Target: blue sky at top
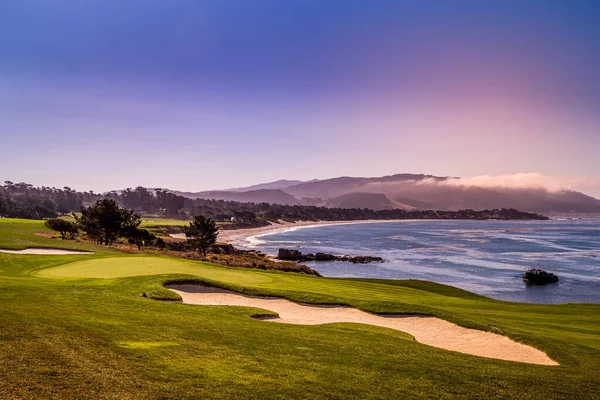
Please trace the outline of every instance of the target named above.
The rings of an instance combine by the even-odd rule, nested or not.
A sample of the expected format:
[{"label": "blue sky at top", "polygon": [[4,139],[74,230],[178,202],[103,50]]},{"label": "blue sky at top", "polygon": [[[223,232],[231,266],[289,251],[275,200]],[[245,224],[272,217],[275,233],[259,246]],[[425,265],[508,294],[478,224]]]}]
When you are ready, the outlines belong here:
[{"label": "blue sky at top", "polygon": [[343,175],[367,176],[406,172],[469,176],[534,172],[550,175],[597,177],[600,170],[600,78],[600,3],[595,1],[214,1],[96,0],[80,1],[7,0],[0,3],[0,138],[4,149],[0,164],[1,179],[24,180],[32,183],[101,190],[140,184],[194,190],[236,186],[283,178],[311,179]]}]

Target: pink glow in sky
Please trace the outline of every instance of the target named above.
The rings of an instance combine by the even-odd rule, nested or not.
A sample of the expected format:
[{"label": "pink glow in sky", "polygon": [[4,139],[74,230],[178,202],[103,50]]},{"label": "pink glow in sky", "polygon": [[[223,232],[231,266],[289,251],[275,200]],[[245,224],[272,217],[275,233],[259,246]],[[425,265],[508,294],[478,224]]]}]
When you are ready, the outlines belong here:
[{"label": "pink glow in sky", "polygon": [[139,185],[187,190],[230,188],[280,179],[319,179],[340,176],[378,176],[406,172],[468,177],[531,174],[600,196],[596,182],[600,173],[600,24],[600,6],[594,2],[532,1],[373,1],[291,2],[255,1],[151,2],[142,9],[126,2],[117,7],[111,2],[9,2],[0,6],[0,137],[4,155],[0,160],[0,179],[100,191]]}]

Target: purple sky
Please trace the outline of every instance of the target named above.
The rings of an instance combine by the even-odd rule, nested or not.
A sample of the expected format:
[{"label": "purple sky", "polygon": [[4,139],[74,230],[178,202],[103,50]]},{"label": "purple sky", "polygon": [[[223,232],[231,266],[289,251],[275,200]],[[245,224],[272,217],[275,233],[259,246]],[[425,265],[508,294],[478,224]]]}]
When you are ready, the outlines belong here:
[{"label": "purple sky", "polygon": [[307,1],[251,0],[179,1],[126,0],[80,1],[8,0],[0,3],[0,179],[100,191],[139,185],[188,190],[235,187],[273,180],[326,178],[343,175],[374,176],[405,172],[458,176],[505,175],[521,173],[541,173],[549,180],[563,179],[590,194],[600,196],[600,23],[600,3],[593,1]]}]

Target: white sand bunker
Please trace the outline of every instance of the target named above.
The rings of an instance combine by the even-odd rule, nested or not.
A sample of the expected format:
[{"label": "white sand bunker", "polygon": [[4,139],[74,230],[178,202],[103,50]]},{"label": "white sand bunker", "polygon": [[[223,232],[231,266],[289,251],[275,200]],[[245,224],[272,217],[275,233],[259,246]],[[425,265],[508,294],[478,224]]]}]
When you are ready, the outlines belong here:
[{"label": "white sand bunker", "polygon": [[368,313],[357,309],[342,306],[314,305],[295,303],[281,298],[257,297],[244,295],[217,288],[186,284],[184,285],[170,285],[166,287],[181,295],[184,303],[190,304],[211,305],[244,306],[265,309],[278,313],[280,317],[268,321],[296,324],[310,325],[345,322],[368,324],[399,330],[411,334],[420,343],[452,351],[489,358],[543,365],[559,365],[543,352],[530,346],[515,342],[504,336],[489,332],[465,328],[435,317],[419,316],[385,316]]},{"label": "white sand bunker", "polygon": [[55,249],[33,248],[29,248],[22,250],[16,250],[0,249],[1,254],[2,253],[16,254],[23,255],[62,255],[85,254],[93,254],[93,252],[80,251],[60,249]]}]

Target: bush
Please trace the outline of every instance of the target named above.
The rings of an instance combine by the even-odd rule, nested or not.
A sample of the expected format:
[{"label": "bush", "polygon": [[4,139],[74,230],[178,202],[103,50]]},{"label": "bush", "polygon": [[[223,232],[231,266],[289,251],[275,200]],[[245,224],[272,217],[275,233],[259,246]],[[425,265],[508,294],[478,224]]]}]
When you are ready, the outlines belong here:
[{"label": "bush", "polygon": [[162,250],[167,246],[166,242],[162,238],[158,237],[155,241],[155,246]]},{"label": "bush", "polygon": [[76,224],[63,219],[57,218],[52,218],[47,220],[45,224],[48,228],[53,230],[59,232],[63,241],[68,235],[72,240],[78,232],[78,228]]}]

